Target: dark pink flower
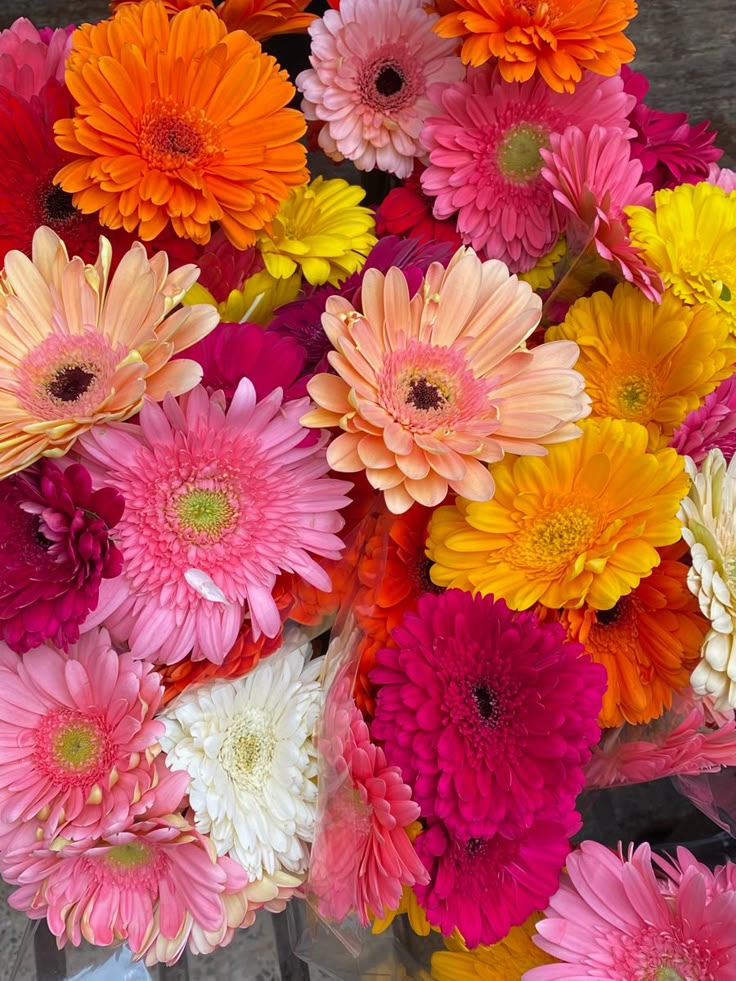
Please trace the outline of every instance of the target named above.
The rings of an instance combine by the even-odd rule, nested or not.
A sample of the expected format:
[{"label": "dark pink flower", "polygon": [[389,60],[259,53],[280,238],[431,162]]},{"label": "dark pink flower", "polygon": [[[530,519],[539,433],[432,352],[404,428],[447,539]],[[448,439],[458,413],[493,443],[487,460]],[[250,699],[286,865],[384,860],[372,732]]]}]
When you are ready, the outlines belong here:
[{"label": "dark pink flower", "polygon": [[115,489],[107,488],[93,492],[91,477],[85,467],[75,464],[63,471],[54,463],[44,459],[39,464],[0,482],[0,637],[16,652],[22,653],[49,641],[64,649],[79,639],[79,627],[90,611],[96,608],[101,580],[118,576],[122,568],[122,556],[110,538],[110,531],[122,517],[125,500]]},{"label": "dark pink flower", "polygon": [[728,463],[736,451],[736,376],[732,376],[721,383],[718,388],[707,396],[701,406],[690,413],[675,431],[670,445],[676,449],[678,453],[692,457],[696,464],[700,465],[710,450],[717,447],[722,451]]}]

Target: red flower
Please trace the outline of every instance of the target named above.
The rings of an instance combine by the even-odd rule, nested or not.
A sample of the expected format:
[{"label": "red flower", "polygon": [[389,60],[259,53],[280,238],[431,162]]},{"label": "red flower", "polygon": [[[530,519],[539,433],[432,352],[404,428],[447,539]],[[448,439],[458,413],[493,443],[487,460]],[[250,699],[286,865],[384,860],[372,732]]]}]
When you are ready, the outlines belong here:
[{"label": "red flower", "polygon": [[422,242],[446,242],[458,249],[463,243],[453,221],[436,219],[432,212],[432,200],[423,193],[420,183],[420,174],[425,169],[417,164],[413,173],[401,186],[390,191],[376,211],[376,231],[379,236],[394,234],[413,238]]}]

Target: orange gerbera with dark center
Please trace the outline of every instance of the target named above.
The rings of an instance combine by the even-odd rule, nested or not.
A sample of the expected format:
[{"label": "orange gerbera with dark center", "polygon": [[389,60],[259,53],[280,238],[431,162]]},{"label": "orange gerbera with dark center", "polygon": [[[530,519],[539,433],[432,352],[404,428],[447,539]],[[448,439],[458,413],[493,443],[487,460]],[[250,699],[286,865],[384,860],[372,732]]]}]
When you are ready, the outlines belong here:
[{"label": "orange gerbera with dark center", "polygon": [[462,61],[477,67],[496,57],[501,75],[507,81],[525,82],[537,71],[556,92],[572,92],[585,69],[607,76],[614,76],[621,65],[631,61],[635,51],[634,44],[622,33],[637,12],[636,0],[499,0],[454,0],[451,10],[442,17],[434,28],[441,37],[462,37]]},{"label": "orange gerbera with dark center", "polygon": [[286,107],[295,91],[284,71],[244,31],[229,31],[213,9],[187,7],[169,19],[165,5],[155,0],[121,6],[111,19],[96,25],[84,25],[75,32],[65,80],[77,104],[73,119],[60,120],[55,127],[58,145],[78,158],[60,169],[54,181],[73,196],[73,204],[85,213],[98,212],[102,225],[134,231],[143,240],[152,239],[170,223],[176,234],[202,244],[209,241],[214,221],[238,249],[253,245],[257,231],[271,220],[291,188],[306,182],[305,151],[297,142],[306,129],[302,114]]},{"label": "orange gerbera with dark center", "polygon": [[626,722],[633,724],[647,723],[671,707],[673,692],[687,688],[690,674],[699,660],[701,646],[709,624],[699,611],[697,600],[687,588],[687,566],[675,559],[683,552],[682,543],[662,551],[663,558],[659,566],[629,595],[621,598],[611,610],[597,611],[587,608],[562,611],[561,621],[567,629],[569,638],[582,642],[587,653],[607,669],[608,681],[599,721],[602,727],[614,727]]}]

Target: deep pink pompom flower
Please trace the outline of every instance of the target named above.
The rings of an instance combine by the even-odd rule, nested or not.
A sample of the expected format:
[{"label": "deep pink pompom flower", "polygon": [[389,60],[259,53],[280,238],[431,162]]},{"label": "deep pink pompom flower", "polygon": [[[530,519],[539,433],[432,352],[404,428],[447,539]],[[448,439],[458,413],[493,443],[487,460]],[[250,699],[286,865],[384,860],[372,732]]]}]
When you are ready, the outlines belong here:
[{"label": "deep pink pompom flower", "polygon": [[597,719],[606,682],[605,671],[582,654],[582,645],[565,641],[564,630],[557,624],[541,624],[533,612],[511,612],[504,601],[451,589],[443,594],[422,595],[416,613],[408,613],[391,635],[397,648],[380,650],[370,681],[379,687],[372,736],[383,742],[389,762],[400,766],[404,779],[412,786],[423,817],[438,817],[460,838],[487,837],[498,832],[513,836],[526,828],[555,801],[576,796],[584,784],[583,767],[600,735]]},{"label": "deep pink pompom flower", "polygon": [[535,820],[528,829],[510,840],[500,835],[462,840],[454,837],[441,822],[433,822],[415,841],[416,850],[430,873],[429,884],[415,886],[414,891],[430,922],[448,936],[457,928],[468,947],[493,944],[504,938],[511,928],[524,922],[530,914],[544,907],[558,887],[560,874],[570,850],[569,837],[580,828],[579,815],[571,809],[563,815],[556,810]]},{"label": "deep pink pompom flower", "polygon": [[82,465],[72,465],[64,471],[47,459],[0,482],[0,637],[15,651],[24,652],[49,640],[63,648],[79,639],[79,625],[97,604],[101,580],[119,575],[122,567],[122,556],[110,538],[110,530],[116,526],[124,510],[124,498],[114,487],[93,491],[90,473]]},{"label": "deep pink pompom flower", "polygon": [[728,463],[736,451],[736,376],[732,376],[724,381],[706,397],[702,405],[691,412],[674,432],[670,445],[676,449],[678,453],[692,457],[696,464],[700,465],[710,450],[717,447],[722,451]]},{"label": "deep pink pompom flower", "polygon": [[163,694],[159,675],[127,654],[117,655],[105,630],[89,631],[66,654],[45,645],[19,656],[0,645],[0,831],[4,832],[21,822],[30,822],[34,829],[41,827],[43,841],[53,839],[58,833],[69,839],[94,837],[106,830],[121,830],[141,808],[137,807],[143,795],[159,782],[154,763],[164,725],[154,718]]},{"label": "deep pink pompom flower", "polygon": [[8,89],[25,99],[37,95],[48,80],[53,78],[63,83],[66,58],[71,48],[71,28],[39,31],[27,18],[19,18],[10,27],[0,33],[0,86]]}]

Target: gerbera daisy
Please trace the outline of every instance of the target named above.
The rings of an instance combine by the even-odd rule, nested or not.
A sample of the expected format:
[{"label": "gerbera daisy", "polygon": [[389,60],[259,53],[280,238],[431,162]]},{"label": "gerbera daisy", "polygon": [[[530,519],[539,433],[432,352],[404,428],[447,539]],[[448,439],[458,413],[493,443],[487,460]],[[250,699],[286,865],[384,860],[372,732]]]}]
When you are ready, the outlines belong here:
[{"label": "gerbera daisy", "polygon": [[431,508],[443,500],[449,488],[474,500],[486,500],[493,495],[493,480],[484,462],[502,459],[504,452],[541,453],[545,444],[573,438],[579,432],[574,423],[588,412],[581,376],[570,368],[577,356],[577,346],[557,341],[527,352],[522,345],[539,321],[541,300],[496,260],[482,262],[472,251],[459,249],[446,270],[438,263],[431,264],[420,290],[411,298],[406,277],[394,267],[385,275],[369,269],[361,287],[361,311],[341,297],[329,297],[322,323],[335,349],[328,358],[337,375],[317,375],[307,387],[318,408],[303,418],[306,425],[321,427],[339,426],[346,431],[331,443],[327,455],[332,468],[346,473],[365,469],[370,485],[383,491],[390,511],[403,513],[416,501]]},{"label": "gerbera daisy", "polygon": [[161,717],[166,728],[161,740],[171,770],[186,770],[189,775],[189,802],[197,829],[207,835],[220,855],[229,854],[245,868],[252,880],[280,869],[298,873],[307,869],[307,844],[313,837],[317,788],[317,754],[311,737],[324,700],[319,681],[323,658],[306,663],[310,645],[276,654],[261,663],[245,677],[233,680],[217,680],[196,686],[178,697]]},{"label": "gerbera daisy", "polygon": [[648,428],[651,447],[658,448],[668,443],[676,426],[724,379],[731,375],[736,361],[736,343],[730,338],[728,321],[706,305],[688,306],[667,290],[660,304],[654,303],[633,286],[621,283],[610,296],[603,291],[579,300],[571,307],[563,324],[549,328],[545,337],[552,340],[566,339],[577,342],[581,353],[575,368],[586,378],[586,390],[592,400],[592,414],[635,421]]},{"label": "gerbera daisy", "polygon": [[525,981],[581,981],[585,978],[612,979],[625,978],[679,978],[695,981],[734,981],[736,977],[736,940],[730,926],[736,913],[736,890],[713,895],[707,884],[713,875],[690,867],[672,896],[666,896],[656,878],[649,844],[631,847],[625,859],[597,842],[585,840],[567,860],[567,873],[544,918],[537,925],[539,947],[566,963],[533,968],[525,976]]},{"label": "gerbera daisy", "polygon": [[654,195],[655,208],[634,207],[626,209],[633,245],[641,250],[642,259],[654,268],[667,286],[686,303],[706,303],[729,318],[732,331],[736,332],[736,195],[710,183],[704,182],[695,185],[683,184],[673,190],[663,189]]},{"label": "gerbera daisy", "polygon": [[498,73],[487,70],[471,72],[466,81],[430,90],[441,111],[427,119],[422,130],[422,141],[429,153],[430,165],[420,178],[424,192],[434,198],[434,217],[444,220],[456,215],[457,228],[466,243],[507,264],[513,272],[530,270],[539,258],[549,252],[559,238],[560,228],[551,187],[541,175],[544,162],[539,150],[550,146],[551,136],[573,125],[587,133],[595,124],[612,128],[622,139],[630,132],[626,116],[635,101],[624,92],[621,78],[602,79],[588,73],[573,94],[555,93],[540,78],[525,84],[504,81]]},{"label": "gerbera daisy", "polygon": [[[259,41],[275,35],[304,32],[317,15],[304,12],[309,0],[225,0],[217,5],[211,0],[161,0],[168,14],[173,15],[190,7],[199,6],[212,9],[223,19],[229,30],[243,30]],[[110,6],[113,11],[124,4],[142,2],[142,0],[111,0]]]},{"label": "gerbera daisy", "polygon": [[318,136],[319,145],[332,160],[350,159],[359,170],[369,171],[377,168],[403,178],[410,176],[416,158],[422,158],[425,152],[419,138],[422,124],[434,107],[427,94],[430,84],[454,82],[463,76],[464,68],[454,53],[454,43],[439,38],[432,30],[438,16],[427,12],[421,0],[376,0],[368,6],[360,0],[342,0],[339,10],[329,10],[310,26],[312,68],[298,74],[295,84],[304,95],[302,109],[307,119],[324,121]]},{"label": "gerbera daisy", "polygon": [[72,464],[64,472],[48,460],[38,465],[0,482],[0,637],[15,651],[22,653],[47,641],[64,648],[79,639],[79,625],[97,604],[100,580],[120,575],[123,557],[112,541],[110,531],[120,519],[125,501],[116,489],[110,488],[93,492],[90,475],[83,466]]},{"label": "gerbera daisy", "polygon": [[331,683],[319,732],[318,746],[326,771],[322,792],[326,803],[321,818],[324,830],[316,838],[310,857],[310,887],[321,915],[339,924],[354,910],[361,925],[367,927],[372,916],[382,916],[400,903],[403,887],[428,882],[427,872],[413,848],[407,828],[419,818],[419,807],[412,799],[412,790],[404,781],[399,767],[388,765],[383,749],[372,744],[366,723],[350,694],[350,684],[346,677],[340,676]]},{"label": "gerbera daisy", "polygon": [[570,849],[569,838],[580,826],[579,815],[572,810],[562,816],[552,813],[537,819],[512,840],[498,835],[489,838],[479,837],[463,841],[452,836],[441,822],[433,822],[416,840],[415,847],[430,874],[430,883],[413,887],[430,923],[439,927],[444,936],[458,930],[468,947],[494,944],[503,939],[512,927],[522,924],[531,914],[544,907],[558,887],[561,872]]},{"label": "gerbera daisy", "polygon": [[291,190],[269,227],[258,235],[258,247],[268,272],[276,279],[287,279],[299,270],[310,285],[321,285],[328,282],[335,286],[362,267],[368,253],[376,242],[374,234],[375,220],[372,210],[360,205],[366,193],[364,189],[340,179],[325,180],[321,175],[305,186]]},{"label": "gerbera daisy", "polygon": [[607,76],[615,75],[622,65],[632,60],[636,48],[623,32],[638,10],[634,0],[557,0],[555,4],[506,0],[456,0],[434,29],[446,38],[462,38],[461,56],[464,63],[479,66],[496,57],[500,72],[507,81],[526,82],[537,72],[551,88],[558,92],[572,92],[583,77],[584,70]]},{"label": "gerbera daisy", "polygon": [[201,368],[194,361],[169,359],[211,331],[219,320],[215,311],[201,305],[170,312],[196,277],[196,268],[188,264],[169,275],[167,256],[161,252],[149,261],[142,244],[134,244],[110,277],[111,249],[108,240],[100,238],[100,254],[95,265],[86,265],[78,258],[69,259],[64,243],[50,228],[40,227],[33,236],[32,259],[14,250],[6,256],[0,283],[0,479],[27,466],[43,455],[60,456],[67,452],[81,433],[100,423],[127,418],[139,411],[145,394],[160,400],[167,391],[179,394],[192,388],[201,379]]},{"label": "gerbera daisy", "polygon": [[213,221],[239,249],[254,244],[256,233],[272,219],[290,188],[306,182],[305,149],[297,142],[306,129],[300,112],[285,108],[295,91],[273,58],[263,53],[259,44],[243,31],[229,31],[214,11],[195,6],[182,11],[169,20],[163,5],[153,0],[121,7],[112,18],[95,25],[84,25],[76,31],[64,78],[77,103],[74,118],[56,123],[57,143],[77,158],[58,172],[56,182],[73,196],[73,203],[83,212],[98,212],[102,225],[136,232],[142,240],[152,239],[170,223],[176,234],[204,244],[209,240]]},{"label": "gerbera daisy", "polygon": [[566,232],[569,248],[591,244],[602,258],[628,281],[633,283],[650,299],[658,303],[662,291],[659,276],[647,263],[647,258],[630,238],[626,207],[636,205],[646,206],[651,202],[652,185],[641,182],[642,170],[641,161],[630,159],[630,142],[622,133],[606,127],[595,126],[587,133],[577,127],[570,127],[562,134],[552,134],[550,140],[551,148],[539,150],[546,164],[542,171],[543,178],[550,185],[560,213],[560,221]]},{"label": "gerbera daisy", "polygon": [[736,376],[732,376],[721,383],[716,390],[706,397],[702,405],[692,411],[675,431],[670,444],[682,455],[690,456],[697,465],[701,464],[711,449],[719,448],[728,464],[736,452]]},{"label": "gerbera daisy", "polygon": [[45,38],[27,18],[18,18],[10,27],[0,33],[0,87],[8,90],[24,100],[29,100],[40,92],[50,78],[60,83],[64,82],[65,63],[72,44],[69,29],[56,29]]},{"label": "gerbera daisy", "polygon": [[560,619],[570,638],[581,642],[592,659],[606,668],[607,679],[600,719],[601,727],[613,727],[622,723],[641,724],[661,716],[672,704],[673,693],[687,688],[690,673],[698,662],[702,642],[708,628],[708,622],[699,612],[697,602],[687,587],[688,568],[676,558],[686,549],[679,545],[662,554],[662,560],[633,592],[619,600],[612,609],[596,611],[588,607],[563,611]]},{"label": "gerbera daisy", "polygon": [[513,927],[504,939],[491,947],[481,945],[470,951],[457,934],[444,939],[446,950],[433,953],[431,960],[432,978],[436,981],[509,981],[535,966],[554,963],[555,959],[547,955],[534,944],[533,937],[540,914],[533,914],[521,925]]},{"label": "gerbera daisy", "polygon": [[606,673],[583,655],[580,643],[566,643],[564,632],[557,624],[541,624],[533,613],[511,613],[504,601],[453,590],[445,594],[420,596],[416,613],[407,613],[392,635],[397,649],[380,650],[371,680],[379,688],[371,735],[384,745],[388,762],[397,765],[413,789],[424,818],[440,818],[451,833],[466,840],[501,833],[511,836],[526,827],[554,801],[575,798],[585,783],[582,770],[599,735],[597,720]]},{"label": "gerbera daisy", "polygon": [[[388,910],[382,918],[374,917],[371,927],[371,932],[376,935],[384,932],[393,924],[397,916],[406,915],[406,922],[410,928],[417,936],[426,937],[433,931],[437,932],[438,928],[430,925],[426,917],[426,913],[420,905],[412,888],[405,885],[402,890],[400,901],[394,909]],[[416,821],[405,829],[412,843],[423,829],[420,821]]]},{"label": "gerbera daisy", "polygon": [[400,186],[391,189],[376,209],[376,231],[379,236],[397,235],[406,236],[422,242],[448,242],[453,248],[453,253],[462,243],[461,236],[457,230],[455,221],[435,218],[432,211],[433,202],[423,191],[421,185],[421,175],[424,169],[417,163],[412,174]]},{"label": "gerbera daisy", "polygon": [[525,609],[537,602],[551,608],[579,608],[585,603],[597,610],[611,610],[622,596],[628,595],[661,561],[657,548],[674,543],[681,537],[677,509],[690,484],[682,458],[669,448],[647,453],[648,435],[645,428],[635,423],[610,419],[584,421],[582,438],[550,447],[547,457],[506,460],[494,465],[495,499],[483,504],[459,499],[454,507],[438,509],[430,522],[428,553],[435,563],[430,573],[435,583],[503,596],[512,609]]},{"label": "gerbera daisy", "polygon": [[222,392],[209,397],[201,385],[179,403],[168,395],[162,408],[147,399],[140,416],[140,425],[115,425],[85,438],[80,451],[101,485],[117,487],[126,498],[126,511],[118,526],[117,538],[125,563],[123,575],[104,584],[99,608],[87,622],[105,622],[116,639],[127,642],[134,656],[172,664],[188,655],[220,664],[238,636],[246,603],[255,637],[277,635],[282,619],[272,594],[279,572],[296,572],[315,585],[329,589],[329,577],[311,555],[337,559],[344,546],[335,533],[344,525],[338,510],[348,502],[349,484],[324,477],[329,469],[322,444],[304,445],[305,432],[297,421],[309,402],[305,399],[283,404],[280,389],[257,404],[252,382],[243,378],[226,412]]},{"label": "gerbera daisy", "polygon": [[158,782],[153,761],[159,749],[157,742],[165,727],[154,717],[161,699],[160,677],[149,666],[113,650],[106,630],[87,632],[67,654],[43,645],[20,656],[9,656],[6,647],[0,669],[0,824],[4,831],[22,821],[43,829],[38,836],[50,841],[60,834],[66,839],[90,839],[100,834],[123,829],[129,824],[142,794]]}]

